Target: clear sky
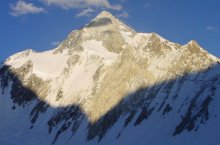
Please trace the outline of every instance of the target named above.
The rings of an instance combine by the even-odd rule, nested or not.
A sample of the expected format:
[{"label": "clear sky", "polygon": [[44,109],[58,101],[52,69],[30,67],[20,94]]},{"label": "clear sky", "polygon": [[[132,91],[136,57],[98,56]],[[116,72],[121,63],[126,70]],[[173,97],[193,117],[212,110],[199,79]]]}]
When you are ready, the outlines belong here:
[{"label": "clear sky", "polygon": [[216,56],[220,57],[220,0],[1,0],[0,9],[0,61],[2,61],[14,53],[28,49],[33,49],[36,51],[42,51],[52,49],[61,41],[65,39],[72,30],[80,28],[86,24],[100,12],[104,10],[109,11],[138,32],[155,32],[169,40],[177,43],[184,44],[191,40],[195,40],[205,49]]}]

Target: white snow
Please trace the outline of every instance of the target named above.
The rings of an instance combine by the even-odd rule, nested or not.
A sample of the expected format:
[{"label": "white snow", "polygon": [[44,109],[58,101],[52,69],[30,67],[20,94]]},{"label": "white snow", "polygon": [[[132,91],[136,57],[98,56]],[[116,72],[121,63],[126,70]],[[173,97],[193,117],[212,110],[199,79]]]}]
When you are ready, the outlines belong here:
[{"label": "white snow", "polygon": [[6,60],[5,64],[8,65],[12,66],[14,68],[18,68],[20,67],[27,62],[30,61],[33,63],[33,73],[42,78],[43,79],[48,79],[53,78],[61,73],[63,69],[66,65],[66,60],[67,62],[68,57],[66,53],[58,54],[53,54],[53,50],[48,51],[40,53],[37,53],[33,51],[27,50],[28,51],[21,52],[14,55],[7,60]]},{"label": "white snow", "polygon": [[125,40],[125,42],[128,42],[126,43],[131,44],[133,40],[132,37],[132,33],[131,32],[121,31],[120,32],[122,36]]},{"label": "white snow", "polygon": [[220,61],[220,59],[206,51],[205,49],[199,46],[196,41],[192,40],[185,45],[183,46],[187,47],[189,45],[193,45],[194,44],[198,45],[198,46],[201,52],[206,53],[208,57],[214,61],[217,61],[215,62]]},{"label": "white snow", "polygon": [[168,66],[172,65],[173,61],[174,63],[176,59],[177,61],[178,59],[181,55],[177,50],[172,50],[174,51],[171,51],[167,53],[166,54],[159,57],[156,57],[152,58],[151,63],[150,61],[149,67],[148,69],[152,72],[162,72],[162,71],[166,73],[166,71],[168,67]]},{"label": "white snow", "polygon": [[65,66],[67,66],[66,62],[68,58],[68,57],[65,53],[53,55],[53,51],[46,51],[48,52],[40,53],[34,53],[34,54],[30,56],[30,58],[33,63],[33,73],[34,73],[38,76],[44,79],[51,78],[53,78],[59,75],[63,70]]},{"label": "white snow", "polygon": [[84,48],[85,52],[86,52],[90,54],[96,55],[103,58],[105,63],[107,64],[111,64],[114,60],[116,60],[118,55],[114,53],[110,52],[102,45],[102,41],[89,40],[84,42],[83,41],[82,45]]},{"label": "white snow", "polygon": [[140,49],[144,46],[149,42],[149,39],[151,35],[150,33],[137,33],[134,37],[133,39],[132,46],[137,47]]}]

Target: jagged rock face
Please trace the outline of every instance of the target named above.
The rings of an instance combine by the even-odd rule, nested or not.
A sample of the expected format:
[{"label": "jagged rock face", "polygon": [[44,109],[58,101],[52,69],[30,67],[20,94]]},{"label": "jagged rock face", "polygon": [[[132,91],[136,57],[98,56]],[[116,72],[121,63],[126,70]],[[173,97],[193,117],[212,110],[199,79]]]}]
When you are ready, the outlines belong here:
[{"label": "jagged rock face", "polygon": [[[142,144],[148,143],[152,145],[165,144],[178,144],[185,140],[189,140],[196,131],[198,138],[193,142],[186,142],[190,144],[207,144],[206,140],[213,145],[219,141],[219,137],[209,135],[204,142],[204,136],[210,134],[212,130],[218,132],[220,127],[215,127],[219,115],[220,73],[219,59],[204,51],[194,40],[183,46],[169,41],[154,33],[138,33],[124,24],[107,12],[103,12],[80,30],[73,31],[56,49],[40,53],[29,50],[13,55],[0,66],[0,115],[0,127],[4,130],[0,132],[0,144],[17,144],[17,140],[25,144],[89,144]],[[8,138],[13,138],[9,142]]]}]

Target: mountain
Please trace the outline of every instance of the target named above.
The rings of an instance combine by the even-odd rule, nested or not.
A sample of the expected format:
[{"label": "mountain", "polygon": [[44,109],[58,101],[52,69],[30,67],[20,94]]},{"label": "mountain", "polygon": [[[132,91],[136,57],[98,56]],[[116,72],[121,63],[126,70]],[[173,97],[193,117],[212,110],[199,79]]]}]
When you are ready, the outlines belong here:
[{"label": "mountain", "polygon": [[218,145],[220,141],[220,124],[220,59],[210,54],[194,41],[181,45],[167,40],[155,33],[139,33],[124,24],[108,12],[104,11],[83,28],[70,33],[67,38],[55,49],[44,52],[36,52],[32,50],[28,50],[15,54],[0,64],[0,144],[9,145],[47,145],[51,144],[60,145],[153,145]]}]

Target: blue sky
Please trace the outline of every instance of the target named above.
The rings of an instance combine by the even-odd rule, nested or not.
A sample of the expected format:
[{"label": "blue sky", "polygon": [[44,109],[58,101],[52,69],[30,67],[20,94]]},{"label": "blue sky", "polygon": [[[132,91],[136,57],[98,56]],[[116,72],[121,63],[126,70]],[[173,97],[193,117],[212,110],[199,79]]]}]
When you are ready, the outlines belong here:
[{"label": "blue sky", "polygon": [[195,40],[204,48],[216,56],[220,57],[220,6],[220,0],[183,0],[179,1],[175,0],[1,0],[0,9],[0,16],[1,20],[0,25],[0,61],[2,61],[11,55],[15,53],[29,48],[38,51],[48,50],[54,48],[61,41],[65,39],[72,30],[80,28],[86,24],[100,12],[104,10],[109,11],[138,32],[155,32],[169,40],[177,43],[184,44],[191,40]]}]

